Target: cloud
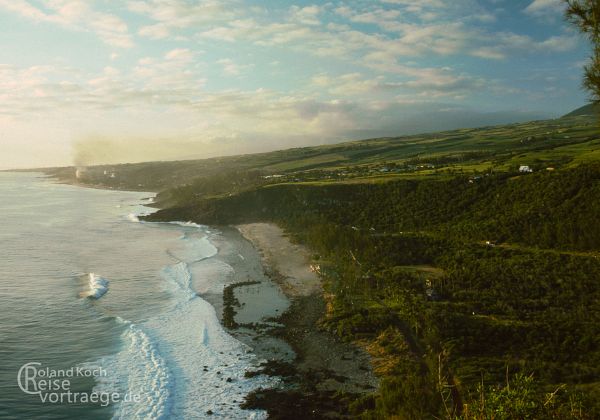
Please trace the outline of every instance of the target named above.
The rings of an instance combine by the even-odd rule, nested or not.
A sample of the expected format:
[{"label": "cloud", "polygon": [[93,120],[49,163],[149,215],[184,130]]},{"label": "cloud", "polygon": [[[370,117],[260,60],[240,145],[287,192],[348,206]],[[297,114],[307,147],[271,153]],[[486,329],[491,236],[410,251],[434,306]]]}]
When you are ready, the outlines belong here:
[{"label": "cloud", "polygon": [[240,6],[236,0],[203,0],[192,2],[181,0],[171,0],[167,1],[157,0],[135,0],[127,2],[127,6],[130,11],[146,17],[155,23],[141,27],[138,33],[142,36],[154,39],[163,39],[171,36],[177,32],[191,27],[198,28],[211,25],[218,22],[234,19],[236,14],[235,10]]},{"label": "cloud", "polygon": [[177,48],[170,51],[165,54],[165,59],[167,60],[183,62],[187,63],[191,62],[194,58],[195,54],[190,49],[186,48]]},{"label": "cloud", "polygon": [[370,95],[380,93],[392,93],[394,89],[385,89],[393,86],[385,84],[382,77],[378,77],[373,79],[365,79],[363,75],[359,73],[349,73],[334,77],[327,74],[319,74],[312,77],[311,82],[319,91],[325,89],[329,94],[341,96]]},{"label": "cloud", "polygon": [[290,10],[291,14],[291,19],[305,25],[318,25],[322,23],[319,19],[319,14],[322,14],[323,8],[315,5],[310,6],[302,7],[296,6],[292,6]]},{"label": "cloud", "polygon": [[237,76],[241,75],[244,71],[253,67],[253,65],[242,65],[238,64],[229,58],[224,58],[226,59],[221,59],[216,62],[221,65],[225,74],[233,76]]},{"label": "cloud", "polygon": [[[562,79],[534,83],[506,82],[510,76],[504,66],[495,71],[502,80],[491,80],[482,61],[532,57],[561,61],[558,54],[573,50],[579,38],[557,25],[540,32],[520,25],[556,8],[556,2],[543,1],[527,2],[528,7],[511,5],[511,12],[525,11],[505,26],[508,11],[497,10],[507,1],[445,0],[387,0],[332,2],[275,3],[268,7],[236,0],[131,0],[115,5],[104,0],[0,0],[0,8],[32,22],[54,25],[79,33],[90,32],[111,46],[130,47],[137,36],[134,50],[103,53],[97,60],[75,61],[77,54],[58,57],[48,65],[23,67],[0,64],[0,121],[43,121],[61,136],[87,140],[111,138],[137,145],[147,139],[184,139],[201,145],[193,153],[209,155],[267,150],[300,144],[325,142],[383,134],[395,134],[475,123],[473,111],[465,111],[469,104],[493,108],[518,106],[532,95],[518,88],[532,85],[541,99],[556,97]],[[514,59],[515,72],[528,73],[530,60]],[[429,124],[417,112],[431,116]],[[59,120],[63,130],[50,124]],[[31,62],[41,57],[32,54]]]},{"label": "cloud", "polygon": [[[408,81],[390,83],[379,77],[370,80],[357,73],[350,73],[337,77],[322,75],[312,80],[316,87],[330,91],[339,98],[324,97],[311,93],[286,93],[266,89],[205,92],[200,85],[194,88],[187,76],[178,77],[188,57],[187,51],[172,50],[161,60],[149,58],[140,60],[132,74],[126,74],[111,67],[105,68],[101,75],[85,82],[52,82],[53,78],[66,69],[47,67],[19,68],[0,66],[0,92],[11,92],[1,98],[0,114],[27,120],[34,114],[38,120],[60,119],[63,123],[79,126],[77,138],[87,141],[91,138],[112,138],[140,145],[146,140],[161,139],[168,144],[182,146],[183,140],[197,143],[195,147],[164,155],[165,158],[189,158],[192,150],[200,156],[237,153],[293,146],[298,142],[315,144],[359,137],[368,134],[406,132],[403,124],[416,116],[416,112],[435,105],[433,97],[448,97],[480,87],[484,82],[461,75],[453,75],[450,70],[435,70],[408,69],[404,72],[414,75]],[[117,148],[114,156],[128,155],[128,159],[147,159],[155,157],[135,155]],[[412,130],[427,130],[426,122],[413,122],[409,124]],[[115,120],[126,121],[135,134],[127,134]],[[106,155],[101,158],[111,162],[115,157]],[[221,139],[235,139],[221,146]],[[381,95],[380,99],[369,95],[374,92]],[[104,121],[113,121],[103,130]],[[181,142],[168,142],[177,137]]]},{"label": "cloud", "polygon": [[337,76],[333,76],[326,74],[318,74],[311,79],[312,85],[321,90],[325,89],[328,94],[340,97],[367,97],[373,100],[377,98],[385,98],[389,100],[401,97],[405,98],[410,97],[415,98],[417,103],[436,98],[461,98],[465,95],[470,95],[476,92],[480,93],[494,86],[494,83],[485,79],[464,74],[455,74],[450,68],[419,68],[400,65],[396,65],[396,73],[403,78],[395,81],[388,81],[382,76],[368,79],[359,73],[350,73]]},{"label": "cloud", "polygon": [[505,59],[507,55],[502,51],[502,48],[496,47],[480,47],[473,49],[470,53],[470,55],[476,57],[485,59],[498,60]]},{"label": "cloud", "polygon": [[530,54],[533,52],[542,54],[557,53],[569,51],[575,48],[579,41],[576,35],[561,35],[551,36],[542,40],[535,40],[529,36],[516,34],[511,32],[503,32],[495,34],[495,45],[491,46],[478,48],[473,51],[469,54],[477,57],[489,59],[504,59],[517,54]]},{"label": "cloud", "polygon": [[535,0],[524,9],[524,13],[536,17],[542,17],[546,18],[551,17],[555,17],[562,14],[565,9],[565,4],[563,0]]},{"label": "cloud", "polygon": [[94,33],[104,42],[112,46],[122,48],[130,48],[134,45],[128,30],[128,26],[122,19],[115,15],[94,10],[89,2],[81,0],[42,0],[45,10],[37,7],[27,0],[0,0],[0,8],[37,22],[51,23],[72,31],[90,31]]},{"label": "cloud", "polygon": [[[244,17],[225,22],[218,22],[198,32],[195,38],[202,42],[209,40],[233,44],[250,43],[259,47],[284,47],[300,53],[346,61],[383,72],[396,73],[397,69],[396,63],[407,57],[446,56],[471,56],[488,60],[500,60],[526,52],[549,53],[568,51],[576,46],[577,38],[569,34],[556,35],[543,39],[535,39],[529,36],[510,32],[497,32],[490,29],[488,24],[496,20],[495,14],[474,0],[458,0],[451,2],[432,0],[417,2],[405,0],[387,0],[378,5],[348,2],[336,7],[329,5],[305,8],[292,7],[278,20],[258,14],[253,16],[248,11]],[[313,21],[297,18],[298,14],[320,17]],[[360,25],[372,25],[382,30],[365,30]],[[410,18],[411,14],[419,15],[419,20]],[[438,10],[438,15],[431,14],[431,10]]]},{"label": "cloud", "polygon": [[170,30],[169,26],[163,23],[159,23],[157,24],[145,26],[139,29],[138,34],[141,36],[156,40],[168,38],[171,34],[171,30]]}]

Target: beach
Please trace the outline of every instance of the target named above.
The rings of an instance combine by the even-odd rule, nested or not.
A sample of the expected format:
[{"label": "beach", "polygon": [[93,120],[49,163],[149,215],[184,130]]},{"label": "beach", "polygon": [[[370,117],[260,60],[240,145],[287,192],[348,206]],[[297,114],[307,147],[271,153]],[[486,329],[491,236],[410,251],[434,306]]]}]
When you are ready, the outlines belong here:
[{"label": "beach", "polygon": [[321,281],[311,266],[311,259],[308,250],[303,246],[291,242],[283,230],[273,223],[255,223],[238,225],[236,227],[245,238],[249,240],[260,253],[264,265],[287,296],[294,298],[322,292]]},{"label": "beach", "polygon": [[[374,391],[378,384],[367,353],[355,345],[342,342],[319,326],[326,309],[321,279],[315,271],[310,251],[305,247],[292,241],[280,227],[271,223],[256,223],[233,226],[210,227],[189,222],[151,223],[140,220],[150,209],[141,204],[149,193],[125,193],[94,189],[81,189],[49,182],[51,188],[64,192],[66,202],[81,191],[95,198],[98,208],[94,218],[111,225],[115,230],[111,237],[112,244],[117,234],[124,235],[121,251],[98,253],[90,246],[76,252],[91,263],[86,274],[73,276],[80,283],[101,284],[102,293],[94,288],[94,299],[83,298],[92,294],[88,289],[76,292],[77,302],[86,304],[112,327],[104,339],[111,345],[80,360],[86,365],[103,367],[114,375],[110,380],[96,384],[98,390],[136,391],[159,396],[147,407],[154,411],[180,417],[193,413],[210,413],[214,418],[230,415],[282,418],[289,412],[306,417],[327,415],[335,417],[348,406],[348,401],[339,399]],[[128,237],[134,233],[140,236],[140,252],[154,252],[153,263],[149,267],[144,257],[128,257],[136,248],[128,247]],[[114,407],[114,414],[126,416],[139,407],[122,404]],[[100,236],[93,244],[106,248],[107,238]],[[160,369],[147,365],[148,357],[159,362]],[[97,334],[88,340],[91,350],[99,339]],[[159,382],[141,379],[147,375],[162,378]],[[93,229],[98,222],[91,221],[81,229]],[[138,384],[131,389],[121,387],[124,383]],[[114,195],[114,203],[103,201]],[[158,389],[149,388],[151,383],[160,385]],[[96,324],[95,317],[86,327]],[[146,343],[141,349],[136,343]],[[113,264],[119,255],[119,264]]]},{"label": "beach", "polygon": [[[269,318],[270,326],[260,326],[254,329],[254,341],[271,340],[272,347],[264,346],[262,355],[271,362],[264,371],[283,378],[283,385],[276,390],[252,393],[248,400],[252,407],[266,409],[272,416],[285,415],[286,410],[291,408],[309,411],[315,415],[326,415],[335,413],[340,409],[335,400],[335,394],[355,395],[375,391],[378,381],[371,368],[370,356],[359,346],[341,341],[331,333],[320,327],[319,322],[325,315],[326,307],[321,280],[314,270],[309,249],[299,244],[293,243],[281,228],[271,223],[253,223],[235,226],[260,255],[267,283],[276,284],[289,301],[289,308],[279,316]],[[246,307],[257,299],[250,300],[243,287],[235,290],[235,296],[241,307]],[[242,310],[236,316],[236,322],[241,325],[249,321]],[[282,341],[294,351],[293,356],[277,347]],[[260,300],[264,308],[268,311],[269,296],[263,296]],[[260,285],[252,285],[257,292],[261,297]]]}]

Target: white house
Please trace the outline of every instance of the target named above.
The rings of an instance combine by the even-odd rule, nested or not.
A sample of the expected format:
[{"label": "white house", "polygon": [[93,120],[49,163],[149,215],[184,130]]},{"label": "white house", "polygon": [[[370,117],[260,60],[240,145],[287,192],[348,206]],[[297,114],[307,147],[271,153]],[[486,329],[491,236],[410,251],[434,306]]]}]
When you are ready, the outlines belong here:
[{"label": "white house", "polygon": [[521,165],[519,168],[519,172],[526,173],[530,173],[534,171],[527,165]]}]

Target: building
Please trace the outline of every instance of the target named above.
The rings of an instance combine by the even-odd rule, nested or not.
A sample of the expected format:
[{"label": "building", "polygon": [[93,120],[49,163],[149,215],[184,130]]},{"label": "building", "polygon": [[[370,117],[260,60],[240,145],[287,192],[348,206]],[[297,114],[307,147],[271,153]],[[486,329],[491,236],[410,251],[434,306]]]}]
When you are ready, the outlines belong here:
[{"label": "building", "polygon": [[519,172],[526,173],[530,173],[534,171],[527,165],[521,165],[519,168]]}]

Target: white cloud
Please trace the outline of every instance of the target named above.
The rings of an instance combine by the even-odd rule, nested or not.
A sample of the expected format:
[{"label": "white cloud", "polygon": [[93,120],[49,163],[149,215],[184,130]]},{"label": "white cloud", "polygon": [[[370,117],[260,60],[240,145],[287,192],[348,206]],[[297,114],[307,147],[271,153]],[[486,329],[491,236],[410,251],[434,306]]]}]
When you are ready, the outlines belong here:
[{"label": "white cloud", "polygon": [[524,10],[526,14],[537,17],[549,17],[559,15],[564,12],[565,6],[564,1],[560,0],[535,0],[527,6]]},{"label": "white cloud", "polygon": [[253,67],[253,65],[247,65],[249,64],[242,65],[237,63],[233,60],[229,58],[225,58],[217,61],[217,63],[221,65],[225,74],[233,76],[237,76],[241,75],[244,71]]},{"label": "white cloud", "polygon": [[190,50],[191,49],[185,48],[178,48],[170,51],[165,54],[165,59],[168,60],[178,61],[188,63],[194,59],[195,53]]},{"label": "white cloud", "polygon": [[359,73],[349,73],[338,76],[331,76],[327,74],[321,74],[314,76],[311,80],[312,85],[319,90],[325,89],[330,94],[340,96],[371,95],[380,92],[388,94],[392,93],[392,89],[384,89],[391,86],[386,86],[382,76],[371,79],[365,79],[363,75]]},{"label": "white cloud", "polygon": [[0,0],[0,7],[6,10],[35,21],[55,24],[69,30],[94,32],[102,41],[112,46],[123,48],[131,48],[133,44],[127,25],[122,19],[115,15],[94,10],[89,2],[82,0],[42,0],[44,10],[25,0]]},{"label": "white cloud", "polygon": [[[478,75],[479,60],[462,59],[469,56],[487,60],[508,59],[526,55],[556,54],[573,49],[578,37],[558,27],[543,38],[524,28],[512,32],[497,29],[505,17],[496,8],[500,2],[468,0],[399,0],[324,2],[300,6],[248,7],[240,0],[133,0],[115,6],[104,0],[0,0],[0,8],[34,22],[57,25],[68,30],[94,33],[107,44],[118,47],[133,47],[131,30],[144,39],[138,38],[139,48],[124,54],[120,50],[86,62],[84,70],[61,65],[20,67],[0,65],[0,121],[58,121],[74,130],[94,125],[98,131],[127,127],[137,134],[160,132],[168,135],[202,139],[210,148],[207,153],[243,152],[293,145],[293,141],[313,142],[362,137],[381,132],[405,132],[403,124],[410,124],[403,114],[414,114],[415,109],[455,115],[457,104],[490,103],[502,95],[519,95],[519,104],[526,94],[497,80],[489,80]],[[549,9],[558,10],[555,2],[537,0],[524,9],[529,16],[543,16]],[[256,67],[267,74],[256,74],[245,88],[222,90],[214,87],[236,79],[230,86],[244,86],[241,79]],[[218,83],[210,84],[204,71],[210,64],[222,70]],[[538,92],[560,84],[560,80],[547,80]],[[135,14],[131,28],[122,20]],[[60,57],[52,63],[65,63],[68,57]],[[219,148],[219,141],[228,144],[231,149]],[[201,62],[201,49],[205,50],[206,62]],[[412,127],[429,127],[422,121]],[[525,66],[515,59],[520,72]]]},{"label": "white cloud", "polygon": [[146,37],[152,39],[163,39],[168,38],[171,34],[169,26],[163,23],[157,23],[157,24],[145,26],[139,29],[138,34],[141,36]]},{"label": "white cloud", "polygon": [[[291,17],[283,20],[264,20],[257,16],[219,23],[201,31],[196,35],[200,41],[208,39],[231,43],[246,42],[265,47],[280,46],[321,57],[330,57],[349,61],[384,71],[386,67],[393,70],[397,61],[405,57],[418,57],[432,54],[437,56],[468,55],[491,60],[503,59],[524,51],[547,52],[564,52],[575,46],[576,39],[568,35],[557,35],[546,39],[536,40],[528,36],[506,32],[499,33],[491,31],[484,25],[495,20],[496,16],[473,0],[458,0],[454,2],[443,2],[432,0],[417,3],[406,0],[389,0],[381,3],[395,7],[391,9],[372,5],[358,9],[352,8],[350,3],[330,9],[311,7],[311,15],[322,15],[329,12],[347,20],[347,24],[335,22],[306,22],[294,16],[307,8],[292,7]],[[406,18],[406,11],[419,14],[427,13],[431,8],[439,8],[446,14],[421,21]],[[354,23],[375,25],[384,30],[378,32],[359,30]]]},{"label": "white cloud", "polygon": [[489,59],[504,59],[516,54],[533,53],[538,53],[542,54],[566,52],[576,47],[578,43],[578,38],[573,35],[564,35],[552,36],[542,40],[537,40],[525,35],[521,35],[509,32],[504,33],[499,33],[495,34],[495,45],[487,46],[475,49],[469,54],[477,57]]},{"label": "white cloud", "polygon": [[313,5],[304,7],[294,6],[291,7],[291,19],[305,25],[317,25],[321,24],[321,22],[318,15],[322,13],[322,7]]},{"label": "white cloud", "polygon": [[157,0],[134,0],[127,2],[128,9],[133,12],[145,16],[156,23],[144,26],[137,32],[142,36],[154,39],[162,39],[171,36],[178,31],[192,27],[197,28],[204,26],[210,26],[214,23],[234,19],[238,1],[232,0],[202,0],[194,2],[190,2],[183,0],[171,0],[167,1]]},{"label": "white cloud", "polygon": [[443,97],[452,98],[480,93],[494,84],[481,78],[475,77],[464,74],[455,74],[451,68],[417,68],[397,64],[394,70],[397,75],[393,81],[388,81],[382,76],[368,79],[359,73],[348,73],[336,77],[326,74],[318,74],[311,79],[311,83],[320,91],[324,90],[334,97],[367,97],[372,100],[376,98],[392,98],[401,95],[410,96],[421,101],[425,98],[439,98]]},{"label": "white cloud", "polygon": [[[186,74],[184,63],[186,54],[182,51],[174,50],[167,54],[170,59],[160,60],[149,58],[141,60],[131,74],[124,74],[113,67],[107,67],[96,77],[82,77],[80,81],[51,82],[53,78],[66,70],[52,67],[33,67],[20,69],[8,66],[0,66],[0,92],[5,92],[0,99],[0,114],[28,119],[32,115],[44,116],[69,115],[74,118],[82,113],[100,115],[111,112],[122,114],[146,112],[164,114],[164,110],[173,109],[191,125],[203,121],[202,132],[215,137],[233,135],[265,136],[271,138],[292,132],[296,135],[331,138],[340,136],[365,127],[376,127],[375,122],[380,119],[378,112],[388,112],[398,101],[393,97],[395,93],[419,91],[438,92],[440,96],[455,94],[469,89],[473,82],[465,76],[453,76],[449,70],[407,68],[405,73],[412,75],[404,82],[390,83],[379,77],[370,80],[357,73],[349,73],[338,77],[319,75],[311,80],[315,87],[328,90],[336,96],[347,99],[334,99],[311,93],[286,93],[265,89],[247,91],[233,90],[209,93],[204,91],[194,74]],[[361,95],[373,93],[383,94],[381,101],[370,97],[366,101]],[[222,64],[229,65],[232,60],[222,60]]]},{"label": "white cloud", "polygon": [[497,60],[501,60],[506,58],[506,54],[500,48],[496,47],[482,47],[478,48],[474,48],[469,54],[475,57],[486,59]]}]

